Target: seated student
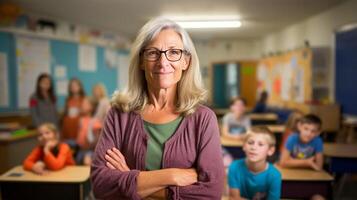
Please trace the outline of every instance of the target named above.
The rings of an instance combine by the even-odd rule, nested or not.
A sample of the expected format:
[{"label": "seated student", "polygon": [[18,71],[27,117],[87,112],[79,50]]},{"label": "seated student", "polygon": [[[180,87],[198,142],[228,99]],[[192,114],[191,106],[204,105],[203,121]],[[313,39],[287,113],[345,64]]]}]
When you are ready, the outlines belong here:
[{"label": "seated student", "polygon": [[297,126],[300,119],[304,116],[302,112],[298,110],[294,110],[289,116],[286,123],[285,129],[283,134],[281,143],[280,148],[280,152],[282,152],[285,146],[284,146],[288,137],[294,133],[298,132],[298,130]]},{"label": "seated student", "polygon": [[300,167],[311,168],[315,170],[321,170],[323,163],[323,141],[319,136],[321,132],[321,127],[322,123],[319,117],[312,114],[308,114],[299,120],[298,125],[298,131],[290,136],[285,143],[285,147],[282,152],[280,162],[281,167]]},{"label": "seated student", "polygon": [[48,170],[59,170],[63,168],[67,165],[74,165],[75,163],[72,157],[72,153],[68,145],[64,143],[59,143],[59,137],[58,132],[55,125],[50,123],[46,123],[39,126],[38,130],[38,137],[39,145],[32,150],[32,151],[23,162],[23,166],[25,170],[33,171],[34,173],[42,175],[48,173]]},{"label": "seated student", "polygon": [[77,162],[82,163],[85,165],[90,165],[92,160],[92,154],[94,150],[96,144],[102,127],[102,125],[99,119],[94,117],[93,116],[93,110],[94,110],[92,102],[90,101],[88,97],[84,97],[82,101],[81,108],[81,113],[79,129],[78,135],[76,141],[80,148],[81,149],[77,157]]},{"label": "seated student", "polygon": [[280,198],[281,188],[281,174],[273,165],[267,162],[267,157],[273,155],[275,148],[275,138],[272,132],[265,127],[253,127],[247,134],[244,139],[243,149],[246,155],[246,158],[234,161],[229,168],[228,176],[229,192],[229,199],[233,200],[244,199],[264,199],[275,200]]},{"label": "seated student", "polygon": [[225,137],[235,139],[242,139],[247,130],[250,129],[251,125],[251,121],[249,117],[245,115],[246,107],[246,103],[245,99],[239,97],[235,97],[237,98],[232,99],[230,105],[230,112],[225,115],[222,120],[222,135]]},{"label": "seated student", "polygon": [[267,91],[263,91],[260,95],[260,97],[253,110],[252,109],[252,113],[263,113],[267,112],[267,105],[268,95]]}]

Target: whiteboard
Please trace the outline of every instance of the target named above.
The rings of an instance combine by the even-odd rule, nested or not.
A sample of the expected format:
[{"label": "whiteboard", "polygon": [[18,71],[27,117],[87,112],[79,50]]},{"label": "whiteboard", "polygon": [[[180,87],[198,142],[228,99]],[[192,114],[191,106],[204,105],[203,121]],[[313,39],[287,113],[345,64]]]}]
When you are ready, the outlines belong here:
[{"label": "whiteboard", "polygon": [[28,108],[28,102],[31,95],[35,90],[37,78],[41,73],[46,73],[50,74],[50,49],[48,40],[41,39],[28,37],[24,36],[16,36],[16,58],[18,69],[17,75],[18,89],[18,108]]}]

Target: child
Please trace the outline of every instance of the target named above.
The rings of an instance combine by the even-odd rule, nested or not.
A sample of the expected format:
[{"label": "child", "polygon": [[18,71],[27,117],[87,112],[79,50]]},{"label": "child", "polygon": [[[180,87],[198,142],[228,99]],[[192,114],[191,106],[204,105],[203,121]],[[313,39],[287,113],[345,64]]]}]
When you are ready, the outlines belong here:
[{"label": "child", "polygon": [[302,112],[298,110],[295,110],[290,114],[286,123],[286,127],[282,137],[282,139],[280,147],[280,152],[282,152],[284,148],[284,146],[288,137],[299,130],[297,129],[298,121],[304,116]]},{"label": "child", "polygon": [[262,94],[261,92],[260,97],[254,108],[252,112],[255,113],[263,113],[267,112],[267,105],[268,95],[267,91],[262,91]]},{"label": "child", "polygon": [[37,174],[42,175],[47,173],[47,170],[59,170],[63,168],[67,165],[74,165],[75,163],[72,157],[72,153],[68,145],[64,143],[60,143],[59,140],[58,132],[54,124],[46,123],[39,126],[38,131],[38,138],[39,144],[27,157],[24,161],[23,164],[24,169],[27,170],[32,171]]},{"label": "child", "polygon": [[82,99],[84,98],[85,94],[82,84],[79,79],[73,78],[70,82],[68,87],[69,95],[66,100],[64,115],[62,121],[62,128],[61,130],[63,139],[69,139],[75,140],[77,136],[77,132],[79,127],[80,107],[81,107]]},{"label": "child", "polygon": [[29,105],[31,113],[32,123],[33,126],[36,127],[46,122],[56,124],[54,125],[58,126],[58,114],[56,108],[56,99],[53,88],[53,84],[50,75],[44,73],[39,76],[37,80],[35,93],[31,95]]},{"label": "child", "polygon": [[230,166],[228,172],[229,196],[231,200],[240,199],[265,199],[274,200],[280,198],[281,186],[281,174],[273,165],[267,162],[267,157],[273,155],[275,148],[275,136],[265,127],[253,127],[246,135],[244,139],[243,149],[246,155],[246,158],[234,161]]},{"label": "child", "polygon": [[323,141],[319,136],[321,132],[321,127],[322,123],[319,117],[312,114],[308,114],[299,120],[298,125],[298,133],[295,133],[290,136],[289,137],[286,142],[285,147],[282,152],[280,163],[281,167],[304,167],[311,168],[315,170],[321,170],[323,163]]},{"label": "child", "polygon": [[94,86],[92,91],[94,103],[96,105],[95,108],[94,117],[98,118],[101,122],[102,123],[103,123],[107,112],[109,111],[110,107],[110,102],[107,96],[106,90],[104,85],[100,83],[99,83]]},{"label": "child", "polygon": [[81,150],[76,160],[86,165],[90,165],[92,160],[91,157],[102,127],[100,120],[94,117],[93,116],[93,106],[91,101],[87,97],[82,100],[81,108],[81,112],[79,132],[76,141],[79,146]]},{"label": "child", "polygon": [[250,118],[245,115],[246,106],[246,102],[243,98],[237,97],[231,101],[230,108],[231,112],[225,115],[222,120],[222,135],[225,137],[235,139],[242,139],[246,131],[251,128],[251,123]]}]

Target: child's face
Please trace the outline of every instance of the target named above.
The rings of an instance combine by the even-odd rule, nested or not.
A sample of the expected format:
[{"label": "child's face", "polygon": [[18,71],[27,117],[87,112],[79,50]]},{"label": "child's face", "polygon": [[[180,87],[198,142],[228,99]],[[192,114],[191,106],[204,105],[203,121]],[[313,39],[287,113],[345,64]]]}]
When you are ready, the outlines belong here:
[{"label": "child's face", "polygon": [[246,158],[251,162],[256,162],[265,161],[267,157],[267,156],[271,156],[274,152],[274,147],[271,147],[268,142],[266,137],[262,134],[255,134],[251,136],[250,136],[244,144],[243,149],[246,155]]},{"label": "child's face", "polygon": [[100,87],[98,86],[96,86],[93,90],[93,95],[96,99],[100,99],[102,96],[102,91]]},{"label": "child's face", "polygon": [[71,92],[76,94],[79,93],[81,88],[80,87],[79,83],[77,81],[73,81],[69,84],[71,84],[70,87]]},{"label": "child's face", "polygon": [[41,89],[41,90],[45,91],[49,90],[51,85],[50,80],[49,78],[45,77],[46,78],[42,78],[39,83],[39,85]]},{"label": "child's face", "polygon": [[245,111],[245,106],[243,102],[244,101],[238,100],[234,102],[235,103],[231,105],[230,108],[233,113],[237,115],[240,115],[244,113]]},{"label": "child's face", "polygon": [[57,139],[56,138],[56,133],[55,133],[45,126],[40,126],[38,129],[38,140],[41,146],[45,145],[48,141],[53,140]]},{"label": "child's face", "polygon": [[82,114],[89,114],[91,113],[93,108],[92,109],[92,105],[90,101],[90,99],[89,101],[86,97],[85,99],[83,99],[81,106],[81,110]]},{"label": "child's face", "polygon": [[300,139],[303,143],[307,143],[311,141],[313,138],[317,137],[320,133],[320,129],[319,125],[310,123],[298,123],[298,127],[300,138]]}]

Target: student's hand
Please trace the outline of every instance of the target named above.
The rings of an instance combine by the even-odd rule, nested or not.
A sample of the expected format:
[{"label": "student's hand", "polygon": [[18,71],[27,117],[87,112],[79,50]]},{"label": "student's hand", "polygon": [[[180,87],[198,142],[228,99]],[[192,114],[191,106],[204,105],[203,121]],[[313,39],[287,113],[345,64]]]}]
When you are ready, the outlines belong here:
[{"label": "student's hand", "polygon": [[112,149],[108,149],[106,153],[105,158],[107,161],[106,165],[111,169],[115,169],[120,171],[123,172],[130,171],[130,169],[127,165],[125,159],[125,158],[119,150],[113,147]]},{"label": "student's hand", "polygon": [[197,182],[198,180],[198,176],[196,170],[193,168],[188,169],[184,169],[172,168],[172,179],[176,186],[186,186],[191,185]]},{"label": "student's hand", "polygon": [[309,166],[313,169],[317,171],[320,171],[322,169],[316,164],[315,159],[316,158],[312,157],[308,159],[307,159]]},{"label": "student's hand", "polygon": [[33,172],[40,175],[44,175],[48,173],[49,172],[45,169],[45,165],[44,162],[40,161],[37,162],[33,165],[32,170]]},{"label": "student's hand", "polygon": [[58,143],[58,141],[56,140],[51,140],[47,141],[44,147],[45,154],[46,153],[47,153],[53,149]]}]

